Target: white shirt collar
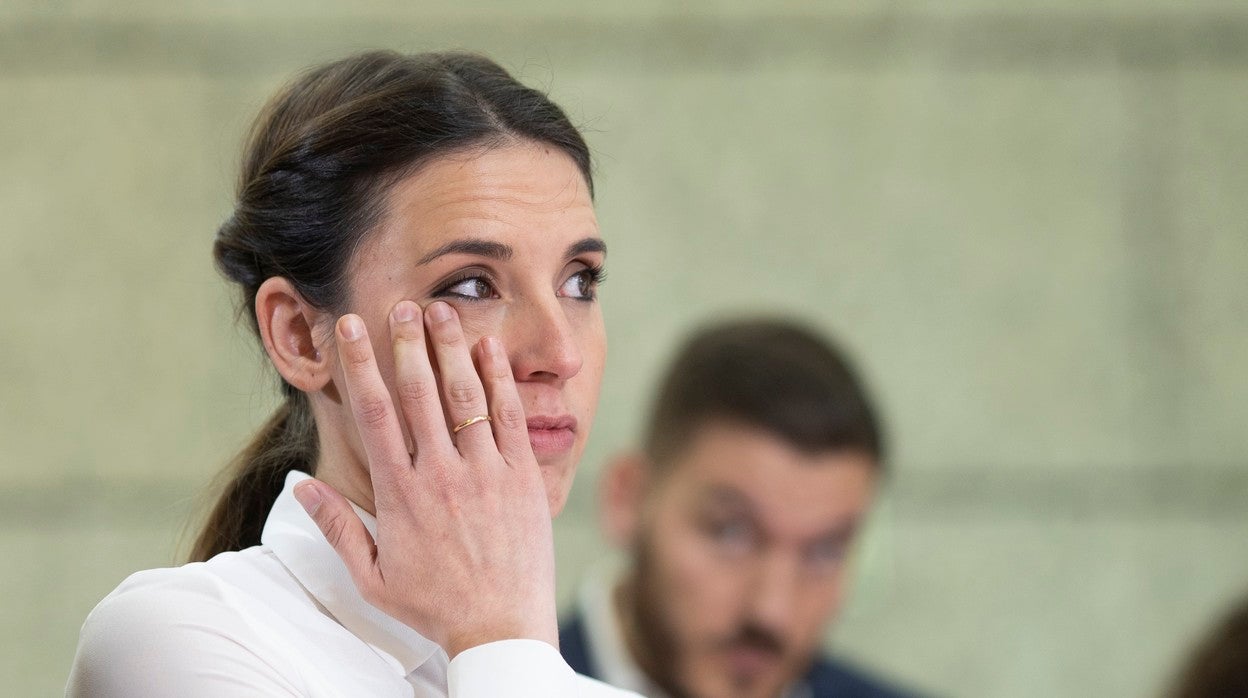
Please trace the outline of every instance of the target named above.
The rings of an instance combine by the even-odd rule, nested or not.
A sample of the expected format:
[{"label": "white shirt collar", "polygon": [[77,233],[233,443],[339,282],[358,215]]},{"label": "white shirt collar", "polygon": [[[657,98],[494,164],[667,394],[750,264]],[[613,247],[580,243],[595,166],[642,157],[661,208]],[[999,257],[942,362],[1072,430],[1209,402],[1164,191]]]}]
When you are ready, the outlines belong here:
[{"label": "white shirt collar", "polygon": [[[284,486],[267,519],[261,537],[262,544],[270,549],[306,591],[346,629],[361,639],[391,663],[395,670],[405,677],[440,653],[444,666],[447,661],[440,646],[399,621],[366,602],[359,593],[345,565],[292,494],[294,485],[312,476],[299,471],[292,471],[287,475]],[[351,504],[371,534],[376,535],[376,518],[355,505]]]},{"label": "white shirt collar", "polygon": [[579,589],[578,602],[583,617],[588,649],[602,680],[606,683],[654,698],[665,698],[665,694],[651,682],[636,664],[628,649],[612,596],[619,575],[605,570],[598,570],[589,575]]}]

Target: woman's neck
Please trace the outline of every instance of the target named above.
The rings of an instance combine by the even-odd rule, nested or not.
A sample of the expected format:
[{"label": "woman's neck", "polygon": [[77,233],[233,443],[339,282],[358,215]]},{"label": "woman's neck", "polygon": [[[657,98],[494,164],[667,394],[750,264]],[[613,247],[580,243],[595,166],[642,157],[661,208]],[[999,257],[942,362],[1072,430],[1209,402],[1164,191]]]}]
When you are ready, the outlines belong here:
[{"label": "woman's neck", "polygon": [[366,460],[361,457],[362,449],[353,448],[342,428],[344,421],[337,419],[325,419],[327,410],[314,408],[318,429],[318,451],[314,473],[316,478],[328,484],[354,504],[375,516],[376,512],[373,487]]}]

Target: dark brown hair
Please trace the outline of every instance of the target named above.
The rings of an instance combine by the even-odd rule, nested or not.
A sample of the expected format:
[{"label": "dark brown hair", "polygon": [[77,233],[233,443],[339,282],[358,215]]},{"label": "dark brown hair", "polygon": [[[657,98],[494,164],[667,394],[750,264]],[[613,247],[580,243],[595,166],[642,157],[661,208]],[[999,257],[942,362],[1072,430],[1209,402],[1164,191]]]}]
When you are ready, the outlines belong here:
[{"label": "dark brown hair", "polygon": [[1221,698],[1233,696],[1248,696],[1248,599],[1245,599],[1203,640],[1193,653],[1170,695],[1174,698]]},{"label": "dark brown hair", "polygon": [[662,468],[691,440],[696,430],[712,420],[721,419],[764,429],[800,450],[811,453],[845,449],[866,452],[877,464],[883,461],[884,446],[877,419],[865,391],[846,360],[832,343],[798,323],[775,319],[742,319],[709,326],[695,333],[678,352],[659,386],[644,441],[648,456]]},{"label": "dark brown hair", "polygon": [[[258,334],[255,301],[259,286],[269,277],[284,276],[313,307],[332,311],[343,307],[351,256],[382,215],[389,186],[433,158],[473,148],[526,140],[556,146],[576,163],[592,193],[591,159],[586,143],[561,109],[540,92],[522,85],[497,64],[482,56],[456,52],[407,55],[375,50],[312,69],[275,96],[259,115],[248,141],[233,214],[219,229],[213,250],[218,269],[241,289],[240,313],[245,307]],[[313,471],[317,455],[317,431],[306,396],[283,380],[281,390],[286,400],[232,464],[222,493],[192,549],[193,562],[258,544],[263,524],[290,470]]]}]

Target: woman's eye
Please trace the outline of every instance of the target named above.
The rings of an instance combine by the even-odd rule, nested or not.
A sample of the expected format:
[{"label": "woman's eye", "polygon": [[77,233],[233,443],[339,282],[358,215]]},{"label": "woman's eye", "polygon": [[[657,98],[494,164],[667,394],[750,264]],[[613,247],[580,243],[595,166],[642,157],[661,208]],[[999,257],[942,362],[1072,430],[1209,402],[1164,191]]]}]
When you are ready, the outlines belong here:
[{"label": "woman's eye", "polygon": [[601,278],[601,272],[594,269],[585,269],[569,277],[563,285],[559,292],[559,296],[590,301],[596,297],[597,286]]},{"label": "woman's eye", "polygon": [[461,280],[443,288],[435,295],[442,296],[451,296],[463,298],[480,299],[490,298],[494,296],[494,290],[490,282],[481,277],[472,277]]}]

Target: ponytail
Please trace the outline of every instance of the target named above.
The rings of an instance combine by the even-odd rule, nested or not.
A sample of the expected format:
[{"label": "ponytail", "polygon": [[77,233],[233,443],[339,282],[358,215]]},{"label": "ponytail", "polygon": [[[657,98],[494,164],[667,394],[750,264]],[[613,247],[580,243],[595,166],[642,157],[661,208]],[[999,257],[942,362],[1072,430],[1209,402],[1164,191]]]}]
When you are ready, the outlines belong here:
[{"label": "ponytail", "polygon": [[188,562],[203,562],[222,552],[239,550],[259,544],[264,524],[271,508],[283,488],[286,475],[295,469],[311,473],[316,459],[317,435],[307,396],[296,390],[288,390],[286,400],[260,429],[249,445],[236,456],[232,464],[225,472],[226,483],[194,544]]}]

